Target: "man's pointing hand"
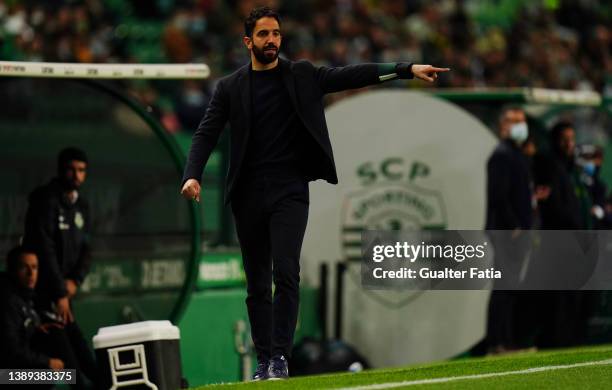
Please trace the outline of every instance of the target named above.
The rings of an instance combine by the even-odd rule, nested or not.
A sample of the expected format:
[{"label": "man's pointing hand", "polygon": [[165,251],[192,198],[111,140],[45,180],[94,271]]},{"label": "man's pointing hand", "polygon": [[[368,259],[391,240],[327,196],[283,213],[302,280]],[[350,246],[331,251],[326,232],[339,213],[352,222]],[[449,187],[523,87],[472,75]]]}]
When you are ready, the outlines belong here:
[{"label": "man's pointing hand", "polygon": [[442,68],[434,67],[430,65],[425,65],[413,64],[411,69],[413,74],[415,78],[418,78],[429,82],[433,82],[438,76],[437,72],[446,72],[450,71],[450,68]]}]

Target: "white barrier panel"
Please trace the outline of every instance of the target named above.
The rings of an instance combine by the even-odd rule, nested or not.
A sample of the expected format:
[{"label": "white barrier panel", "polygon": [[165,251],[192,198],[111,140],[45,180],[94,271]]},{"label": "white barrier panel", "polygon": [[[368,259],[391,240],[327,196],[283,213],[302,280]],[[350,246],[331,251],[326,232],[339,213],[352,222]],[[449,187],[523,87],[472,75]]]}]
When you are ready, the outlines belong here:
[{"label": "white barrier panel", "polygon": [[209,77],[210,73],[209,67],[205,64],[120,64],[68,63],[30,62],[0,61],[0,76],[23,77],[68,78],[109,79],[204,79]]}]

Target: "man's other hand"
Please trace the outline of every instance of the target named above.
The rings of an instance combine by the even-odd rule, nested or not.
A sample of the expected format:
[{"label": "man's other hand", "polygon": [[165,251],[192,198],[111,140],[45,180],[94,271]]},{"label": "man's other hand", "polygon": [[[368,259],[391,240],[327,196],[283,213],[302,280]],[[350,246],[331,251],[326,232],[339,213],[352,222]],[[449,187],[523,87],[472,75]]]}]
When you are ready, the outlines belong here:
[{"label": "man's other hand", "polygon": [[194,200],[200,203],[200,192],[201,190],[199,182],[195,179],[188,179],[184,184],[181,193],[186,199],[190,200]]},{"label": "man's other hand", "polygon": [[43,333],[47,334],[51,331],[50,330],[54,328],[59,329],[63,329],[64,327],[63,325],[55,322],[48,322],[50,323],[45,323],[41,325],[40,325],[38,329]]},{"label": "man's other hand", "polygon": [[446,72],[450,71],[450,68],[442,68],[434,67],[430,65],[413,64],[411,69],[414,76],[416,78],[430,82],[433,82],[438,76],[438,72]]},{"label": "man's other hand", "polygon": [[54,370],[60,370],[64,369],[64,362],[60,359],[54,358],[50,358],[48,363],[49,367],[50,368]]},{"label": "man's other hand", "polygon": [[69,300],[67,296],[62,298],[58,299],[57,304],[57,313],[61,318],[64,324],[70,323],[74,321],[74,318],[70,308]]}]

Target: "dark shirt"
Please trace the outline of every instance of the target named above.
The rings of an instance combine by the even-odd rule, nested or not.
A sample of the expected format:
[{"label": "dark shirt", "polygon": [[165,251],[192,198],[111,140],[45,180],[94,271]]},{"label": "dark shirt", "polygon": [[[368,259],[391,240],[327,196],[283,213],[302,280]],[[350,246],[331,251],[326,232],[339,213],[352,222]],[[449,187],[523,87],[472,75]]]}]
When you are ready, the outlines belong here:
[{"label": "dark shirt", "polygon": [[487,166],[487,215],[486,228],[503,230],[524,229],[531,229],[533,215],[531,183],[528,161],[516,144],[509,140],[504,140],[498,145],[489,159]]},{"label": "dark shirt", "polygon": [[287,90],[283,82],[281,70],[279,66],[270,70],[260,71],[251,71],[251,87],[252,125],[243,167],[244,173],[249,174],[271,171],[288,170],[297,170],[302,158],[301,154],[300,139],[304,137],[306,130],[297,114]]}]

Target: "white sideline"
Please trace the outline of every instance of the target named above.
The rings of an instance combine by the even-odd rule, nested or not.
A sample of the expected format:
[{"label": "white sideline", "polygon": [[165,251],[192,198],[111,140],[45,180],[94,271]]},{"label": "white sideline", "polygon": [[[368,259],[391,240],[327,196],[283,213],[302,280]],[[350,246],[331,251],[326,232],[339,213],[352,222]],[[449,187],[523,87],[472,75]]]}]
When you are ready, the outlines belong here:
[{"label": "white sideline", "polygon": [[580,367],[600,365],[608,365],[612,364],[612,359],[607,360],[595,361],[563,365],[546,366],[512,371],[498,372],[451,377],[436,378],[397,382],[393,382],[360,386],[340,388],[339,390],[371,390],[384,389],[417,385],[442,383],[461,380],[478,379],[504,376],[515,375],[519,375],[573,368]]}]

